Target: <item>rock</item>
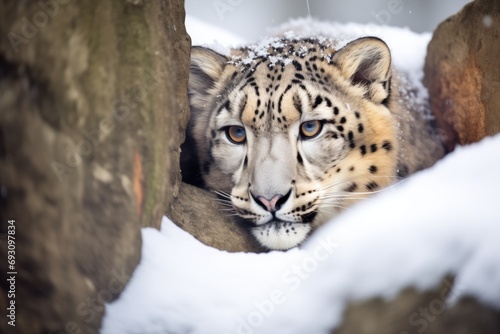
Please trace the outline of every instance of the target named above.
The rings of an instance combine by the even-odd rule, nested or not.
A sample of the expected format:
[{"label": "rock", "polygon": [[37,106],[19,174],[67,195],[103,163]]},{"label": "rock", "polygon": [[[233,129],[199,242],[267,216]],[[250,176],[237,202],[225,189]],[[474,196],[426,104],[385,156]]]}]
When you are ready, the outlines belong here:
[{"label": "rock", "polygon": [[[184,28],[184,1],[130,1],[108,2],[90,0],[83,2],[54,1],[0,2],[0,93],[0,278],[0,307],[3,311],[0,323],[0,333],[98,333],[106,302],[110,302],[119,296],[141,258],[141,226],[159,226],[163,215],[179,186],[180,176],[178,165],[182,123],[187,121],[187,86],[190,40]],[[15,220],[15,265],[6,270],[8,220]],[[4,310],[15,301],[15,327],[8,325]],[[14,271],[15,284],[7,284],[6,271]],[[15,297],[6,293],[15,290]]]},{"label": "rock", "polygon": [[429,91],[432,112],[436,118],[437,124],[445,138],[445,145],[449,152],[458,144],[462,145],[476,142],[486,136],[500,132],[500,2],[496,0],[477,0],[469,3],[460,12],[441,23],[435,31],[429,45],[424,69],[425,77],[424,82]]},{"label": "rock", "polygon": [[454,281],[446,277],[439,288],[428,291],[419,291],[409,288],[398,294],[395,298],[386,300],[379,298],[365,301],[351,302],[345,312],[342,325],[332,333],[339,334],[355,333],[360,334],[403,334],[423,333],[430,334],[451,334],[472,333],[493,334],[500,333],[500,312],[492,308],[482,304],[474,298],[460,295],[460,289],[455,290],[454,294],[450,294]]},{"label": "rock", "polygon": [[166,215],[177,225],[192,235],[201,242],[209,246],[222,250],[230,252],[262,252],[266,250],[259,246],[253,237],[245,227],[234,221],[225,211],[221,211],[221,207],[218,202],[216,196],[204,190],[185,183],[183,183],[180,189],[178,196],[171,205],[170,212]]}]

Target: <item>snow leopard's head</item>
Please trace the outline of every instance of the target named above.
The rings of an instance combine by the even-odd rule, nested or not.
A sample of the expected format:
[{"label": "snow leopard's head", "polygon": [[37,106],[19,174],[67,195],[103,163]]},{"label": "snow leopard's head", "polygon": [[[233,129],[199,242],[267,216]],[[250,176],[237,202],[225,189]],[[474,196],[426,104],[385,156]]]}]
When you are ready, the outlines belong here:
[{"label": "snow leopard's head", "polygon": [[378,38],[361,38],[336,51],[329,43],[311,39],[296,39],[276,38],[256,46],[232,50],[232,56],[226,57],[206,48],[194,47],[192,51],[189,91],[191,114],[189,134],[194,140],[201,173],[206,186],[215,191],[230,204],[235,213],[250,225],[253,234],[263,246],[273,249],[289,249],[301,243],[312,229],[357,200],[393,182],[397,161],[396,125],[390,110],[395,96],[391,93],[391,62],[389,48]]}]

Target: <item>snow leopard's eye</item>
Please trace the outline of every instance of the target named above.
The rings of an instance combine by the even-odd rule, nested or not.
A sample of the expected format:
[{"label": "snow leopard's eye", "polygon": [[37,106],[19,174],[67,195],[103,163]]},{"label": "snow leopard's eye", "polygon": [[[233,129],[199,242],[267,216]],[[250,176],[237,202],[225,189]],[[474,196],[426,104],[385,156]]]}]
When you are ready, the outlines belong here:
[{"label": "snow leopard's eye", "polygon": [[236,144],[242,144],[245,142],[246,138],[246,133],[244,128],[240,126],[228,126],[226,129],[226,135],[229,140],[233,143]]},{"label": "snow leopard's eye", "polygon": [[313,120],[311,121],[307,121],[302,123],[300,127],[300,134],[303,139],[311,139],[317,136],[321,132],[323,125],[322,121],[317,120]]}]

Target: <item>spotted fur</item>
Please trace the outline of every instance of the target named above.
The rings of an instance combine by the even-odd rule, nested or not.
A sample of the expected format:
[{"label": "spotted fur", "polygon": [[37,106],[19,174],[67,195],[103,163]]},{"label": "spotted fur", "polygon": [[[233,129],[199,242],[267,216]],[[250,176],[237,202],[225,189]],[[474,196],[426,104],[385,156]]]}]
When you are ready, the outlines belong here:
[{"label": "spotted fur", "polygon": [[[275,39],[262,51],[249,48],[234,49],[230,58],[207,48],[193,47],[189,87],[191,114],[187,143],[195,147],[182,149],[196,154],[200,173],[205,186],[216,191],[229,202],[235,213],[249,225],[253,234],[262,245],[271,249],[289,249],[301,243],[313,229],[355,202],[394,183],[398,179],[433,164],[443,153],[441,146],[431,135],[432,129],[421,114],[408,109],[398,87],[399,75],[392,70],[390,52],[386,44],[379,39],[370,37],[356,40],[336,51],[331,42],[312,39]],[[316,124],[322,129],[313,137],[305,137],[301,126],[317,131]],[[187,176],[189,165],[185,162],[182,168]],[[245,135],[244,143],[237,142]]]}]

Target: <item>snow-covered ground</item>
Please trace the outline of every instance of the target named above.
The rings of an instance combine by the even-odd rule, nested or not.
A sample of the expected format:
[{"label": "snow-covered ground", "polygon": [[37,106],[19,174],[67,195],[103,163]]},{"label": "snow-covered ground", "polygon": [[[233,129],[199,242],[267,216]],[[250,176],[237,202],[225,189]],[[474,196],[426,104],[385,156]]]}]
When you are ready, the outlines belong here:
[{"label": "snow-covered ground", "polygon": [[[164,217],[160,231],[149,228],[142,229],[143,251],[141,261],[121,297],[107,307],[101,333],[281,333],[286,334],[325,333],[338,324],[347,301],[379,296],[390,298],[406,287],[428,289],[436,286],[446,274],[455,275],[454,291],[450,292],[451,300],[470,295],[500,309],[500,212],[497,192],[500,186],[500,134],[470,146],[458,149],[431,168],[421,172],[357,205],[321,228],[299,249],[262,254],[228,253],[205,246]],[[395,65],[409,72],[416,81],[420,78],[429,34],[417,35],[403,29],[354,25],[332,25],[337,30],[357,36],[361,34],[382,36],[392,49]],[[188,30],[196,44],[215,43],[202,36],[214,37],[207,26],[201,26],[188,20]],[[291,22],[289,26],[317,31],[329,28],[308,20]],[[240,43],[235,36],[229,43]],[[368,29],[379,29],[368,34]],[[224,37],[217,42],[224,44]]]}]

